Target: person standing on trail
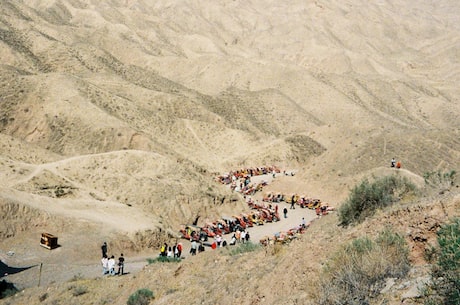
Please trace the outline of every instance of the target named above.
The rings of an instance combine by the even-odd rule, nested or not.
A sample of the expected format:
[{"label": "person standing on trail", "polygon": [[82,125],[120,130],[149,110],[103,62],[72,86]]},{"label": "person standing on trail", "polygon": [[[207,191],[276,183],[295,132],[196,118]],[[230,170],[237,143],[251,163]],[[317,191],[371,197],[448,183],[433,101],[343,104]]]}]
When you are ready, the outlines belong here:
[{"label": "person standing on trail", "polygon": [[177,245],[177,258],[180,258],[181,257],[182,249],[182,245],[183,244],[179,243]]},{"label": "person standing on trail", "polygon": [[101,247],[102,255],[102,257],[106,256],[107,258],[107,249],[108,251],[107,247],[107,243],[105,242],[104,241]]},{"label": "person standing on trail", "polygon": [[399,160],[396,164],[396,168],[399,169],[401,168],[401,163]]},{"label": "person standing on trail", "polygon": [[123,255],[123,253],[121,253],[120,257],[118,259],[118,270],[117,274],[119,275],[123,275],[124,271],[124,263],[125,259]]},{"label": "person standing on trail", "polygon": [[160,256],[166,257],[167,253],[168,246],[167,243],[164,243],[160,249]]},{"label": "person standing on trail", "polygon": [[111,275],[115,275],[115,259],[113,254],[109,259],[108,262],[108,266],[109,274]]},{"label": "person standing on trail", "polygon": [[106,275],[107,274],[109,269],[108,268],[108,260],[107,255],[104,255],[101,260],[102,270],[102,275]]},{"label": "person standing on trail", "polygon": [[192,256],[196,255],[197,249],[197,244],[196,240],[193,240],[191,243],[191,247],[190,252]]},{"label": "person standing on trail", "polygon": [[246,239],[246,232],[244,229],[242,232],[241,230],[240,238],[242,243],[245,243]]},{"label": "person standing on trail", "polygon": [[287,215],[288,211],[286,207],[285,206],[283,210],[284,216],[284,218],[287,218]]},{"label": "person standing on trail", "polygon": [[219,235],[216,235],[216,240],[215,238],[218,247],[221,247],[222,239],[223,238]]},{"label": "person standing on trail", "polygon": [[231,239],[230,244],[231,245],[235,245],[237,241],[236,236],[234,233]]},{"label": "person standing on trail", "polygon": [[239,242],[242,240],[240,239],[241,237],[241,232],[238,230],[236,230],[236,240]]},{"label": "person standing on trail", "polygon": [[295,201],[296,203],[295,197],[297,196],[293,195],[292,194],[291,200],[291,204],[290,209],[295,209]]},{"label": "person standing on trail", "polygon": [[177,242],[176,242],[173,247],[173,257],[175,258],[179,257],[176,255],[178,255]]}]

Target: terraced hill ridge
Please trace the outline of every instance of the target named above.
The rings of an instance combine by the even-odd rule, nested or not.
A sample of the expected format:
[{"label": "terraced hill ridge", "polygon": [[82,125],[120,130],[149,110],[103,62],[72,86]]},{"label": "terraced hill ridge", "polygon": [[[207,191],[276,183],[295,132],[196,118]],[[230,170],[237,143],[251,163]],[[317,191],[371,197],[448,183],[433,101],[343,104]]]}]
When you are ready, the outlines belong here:
[{"label": "terraced hill ridge", "polygon": [[[421,221],[426,210],[435,211],[446,202],[448,212],[430,230],[430,238],[417,245],[413,260],[424,263],[419,250],[434,239],[435,228],[455,213],[458,178],[450,189],[427,190],[424,179],[428,173],[460,171],[460,102],[459,20],[460,2],[451,0],[407,2],[398,0],[360,1],[244,1],[46,0],[5,0],[0,2],[0,147],[0,257],[13,263],[37,265],[45,258],[65,266],[68,258],[83,267],[98,261],[100,243],[106,240],[117,253],[123,250],[128,257],[144,258],[150,256],[163,241],[173,239],[181,225],[237,214],[247,208],[244,197],[215,181],[215,176],[238,169],[273,165],[294,175],[276,179],[253,197],[259,199],[268,191],[310,195],[338,208],[361,179],[396,174],[407,177],[432,197],[405,202],[410,212],[388,214],[390,224],[399,214]],[[264,253],[271,258],[266,265],[260,252],[254,260],[245,256],[244,271],[239,273],[229,270],[234,258],[207,256],[203,263],[173,268],[164,266],[115,282],[128,289],[115,297],[96,296],[103,303],[125,304],[129,295],[143,282],[159,288],[155,303],[185,304],[192,291],[203,291],[203,298],[196,292],[196,304],[226,303],[226,298],[213,299],[218,290],[243,304],[292,304],[313,297],[302,276],[316,278],[335,242],[374,232],[368,223],[381,227],[373,220],[354,231],[337,228],[332,216],[321,242],[308,239],[282,250]],[[47,253],[36,244],[43,231],[59,235],[63,247]],[[184,269],[196,270],[199,280],[185,292],[172,284],[167,276],[186,283],[194,276]],[[91,302],[70,296],[48,302],[84,304]],[[30,298],[19,301],[34,305],[45,287],[30,291]],[[95,281],[84,285],[92,292],[108,287]],[[388,166],[393,157],[403,164],[397,173]],[[214,269],[230,278],[209,277],[205,270]],[[63,280],[48,288],[61,292],[68,283]],[[228,282],[247,283],[247,290],[239,290]],[[212,281],[214,292],[205,292],[195,286],[207,287]],[[285,282],[271,282],[281,274]],[[293,270],[296,263],[306,271]],[[292,286],[286,280],[295,277]],[[400,225],[402,233],[410,230]],[[14,258],[4,254],[14,251]],[[146,280],[153,273],[156,280]]]}]

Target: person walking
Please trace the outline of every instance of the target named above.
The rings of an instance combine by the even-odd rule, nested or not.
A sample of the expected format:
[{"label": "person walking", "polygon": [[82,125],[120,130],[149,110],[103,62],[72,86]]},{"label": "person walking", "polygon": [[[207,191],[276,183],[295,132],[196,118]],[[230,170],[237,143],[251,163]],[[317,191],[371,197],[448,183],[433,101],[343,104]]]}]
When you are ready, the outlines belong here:
[{"label": "person walking", "polygon": [[295,209],[296,197],[295,195],[292,195],[291,200],[291,204],[290,209]]},{"label": "person walking", "polygon": [[123,253],[121,253],[120,257],[118,259],[118,270],[117,274],[119,275],[123,275],[124,271],[124,265],[125,259],[123,255]]},{"label": "person walking", "polygon": [[285,206],[283,210],[284,218],[287,218],[287,215],[288,211],[286,207]]}]

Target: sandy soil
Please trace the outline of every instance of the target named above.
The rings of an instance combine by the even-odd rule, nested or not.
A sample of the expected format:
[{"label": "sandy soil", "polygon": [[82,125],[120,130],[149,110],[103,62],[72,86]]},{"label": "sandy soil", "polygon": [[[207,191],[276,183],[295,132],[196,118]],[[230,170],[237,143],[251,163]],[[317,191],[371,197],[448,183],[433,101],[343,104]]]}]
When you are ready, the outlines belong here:
[{"label": "sandy soil", "polygon": [[[167,234],[176,234],[180,224],[245,211],[244,200],[214,182],[214,174],[244,167],[271,165],[297,170],[295,176],[278,177],[263,190],[316,197],[335,207],[361,179],[394,173],[387,167],[392,157],[402,160],[403,168],[399,173],[422,185],[427,172],[457,170],[460,163],[460,90],[458,0],[419,1],[416,6],[409,1],[385,0],[372,2],[359,0],[301,1],[161,1],[1,0],[0,5],[0,161],[0,255],[10,266],[33,267],[6,278],[24,287],[63,282],[75,277],[99,277],[100,244],[106,240],[113,255],[123,252],[127,258],[127,271],[141,275],[147,258],[158,255],[158,245]],[[320,241],[312,248],[308,258],[285,264],[266,276],[261,285],[247,287],[257,292],[253,304],[282,304],[275,298],[289,298],[293,305],[305,299],[305,283],[297,269],[300,263],[312,274],[317,274],[318,258],[329,251]],[[312,220],[312,211],[297,209],[279,222],[251,229],[252,240],[298,225],[302,217]],[[61,247],[51,251],[37,245],[42,231],[57,234]],[[188,299],[188,294],[173,293],[177,283],[168,282],[163,302]],[[235,285],[226,295],[242,303],[246,292]],[[269,289],[274,275],[284,279],[279,297]],[[235,275],[233,283],[250,278],[243,273]],[[126,294],[117,303],[101,299],[101,303],[126,304]],[[297,249],[297,256],[304,258],[304,249]],[[256,264],[248,260],[247,269]],[[190,289],[201,292],[199,285]],[[221,273],[233,273],[223,268]]]},{"label": "sandy soil", "polygon": [[[24,271],[6,276],[5,279],[14,283],[19,288],[35,287],[39,285],[46,286],[52,283],[66,282],[74,278],[94,278],[102,276],[98,253],[100,252],[93,246],[93,254],[80,250],[81,255],[69,252],[78,247],[84,247],[84,240],[76,239],[62,241],[62,246],[51,251],[38,246],[38,242],[31,245],[24,245],[20,248],[13,245],[2,253],[1,259],[11,267],[32,267]],[[275,233],[284,232],[301,224],[303,217],[308,225],[317,219],[315,211],[308,209],[303,209],[298,206],[294,209],[290,209],[290,205],[281,202],[279,206],[281,221],[268,223],[260,226],[255,226],[247,229],[252,242],[259,243],[260,239],[267,236],[272,237]],[[126,260],[125,273],[134,274],[147,265],[147,258],[154,258],[159,254],[159,249],[145,249],[140,252],[125,254]],[[262,180],[266,181],[271,188],[275,188],[288,180],[291,186],[295,180],[291,177],[280,174],[273,180],[271,175],[264,175],[253,177],[252,181],[256,183]],[[69,219],[82,217],[70,209],[57,208],[53,205],[48,205],[47,212],[60,215]],[[102,227],[111,226],[113,222],[125,221],[123,216],[111,210],[110,217],[98,218],[103,223]],[[184,244],[183,259],[199,259],[199,255],[194,257],[189,254],[190,242],[186,240],[179,240]],[[142,227],[142,223],[137,223],[133,226],[117,226],[123,231],[132,228],[131,234]],[[262,202],[263,192],[258,192],[253,196],[253,200]],[[284,207],[288,207],[288,217],[284,218],[281,213]],[[115,252],[109,247],[108,253],[118,257],[120,249]],[[230,241],[231,235],[224,235],[224,240]],[[68,249],[67,242],[72,242],[72,249]],[[32,246],[34,253],[26,253]],[[14,255],[8,255],[7,251],[13,251]],[[87,229],[80,234],[89,233]],[[206,247],[207,251],[212,251],[211,248]],[[25,243],[31,243],[27,239]],[[174,240],[169,241],[171,245]],[[237,214],[240,211],[233,211]]]}]

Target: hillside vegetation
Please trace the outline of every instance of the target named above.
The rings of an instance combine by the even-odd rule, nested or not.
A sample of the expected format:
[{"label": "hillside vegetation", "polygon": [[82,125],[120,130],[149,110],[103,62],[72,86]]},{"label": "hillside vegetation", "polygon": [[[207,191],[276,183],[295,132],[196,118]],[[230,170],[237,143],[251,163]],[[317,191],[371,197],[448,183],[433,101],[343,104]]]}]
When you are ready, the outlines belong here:
[{"label": "hillside vegetation", "polygon": [[[460,20],[460,2],[451,0],[409,2],[397,0],[268,1],[72,0],[2,0],[0,8],[0,259],[11,266],[45,266],[43,285],[37,288],[35,268],[5,278],[25,292],[0,300],[1,304],[125,304],[145,293],[153,304],[345,304],[348,297],[358,304],[411,304],[443,300],[442,289],[429,288],[428,279],[443,275],[430,267],[436,264],[437,231],[459,214],[460,114]],[[309,195],[337,208],[353,199],[353,188],[380,179],[401,179],[417,192],[398,194],[369,211],[360,206],[349,206],[350,223],[334,212],[312,223],[305,235],[286,246],[257,248],[231,256],[214,250],[176,264],[157,264],[140,267],[127,276],[109,280],[77,272],[93,264],[99,269],[100,244],[106,240],[113,252],[123,252],[138,263],[156,255],[160,244],[176,240],[179,226],[195,222],[199,225],[225,215],[235,215],[248,209],[244,197],[216,182],[215,177],[235,170],[274,165],[281,169],[280,175],[252,197],[259,201],[266,191]],[[372,258],[394,246],[380,241],[389,235],[402,252],[403,271],[361,272],[378,276],[356,295],[333,289],[325,296],[317,286],[328,277],[336,259],[363,241],[369,251],[349,259]],[[58,234],[62,247],[47,253],[38,243],[41,232]],[[422,281],[425,294],[405,295]],[[403,163],[401,169],[389,168],[392,157]],[[374,194],[381,198],[396,189],[384,189]],[[284,169],[296,175],[283,176]]]}]

